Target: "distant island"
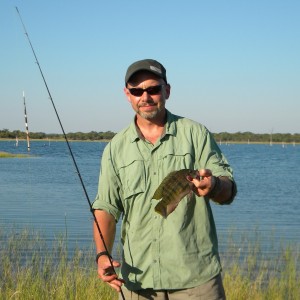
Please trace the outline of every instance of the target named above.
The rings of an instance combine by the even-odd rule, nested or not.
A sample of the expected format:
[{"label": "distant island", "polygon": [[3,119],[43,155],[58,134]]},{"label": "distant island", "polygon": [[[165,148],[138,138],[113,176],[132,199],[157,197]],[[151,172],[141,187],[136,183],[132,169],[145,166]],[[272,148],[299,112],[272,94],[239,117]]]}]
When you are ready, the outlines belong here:
[{"label": "distant island", "polygon": [[[248,132],[240,132],[232,133],[222,132],[220,133],[213,133],[215,138],[218,143],[282,143],[291,144],[295,143],[300,144],[300,133],[293,134],[287,133],[266,133],[260,134]],[[67,133],[68,140],[73,141],[79,140],[86,141],[108,141],[112,139],[116,133],[110,131],[104,132],[100,132],[92,131],[87,133],[79,132],[75,132]],[[0,130],[0,139],[26,139],[26,133],[19,130],[11,131],[7,129],[2,129],[4,130]],[[45,140],[49,139],[54,140],[60,140],[64,139],[63,134],[48,134],[41,132],[30,132],[30,139],[39,140]]]}]

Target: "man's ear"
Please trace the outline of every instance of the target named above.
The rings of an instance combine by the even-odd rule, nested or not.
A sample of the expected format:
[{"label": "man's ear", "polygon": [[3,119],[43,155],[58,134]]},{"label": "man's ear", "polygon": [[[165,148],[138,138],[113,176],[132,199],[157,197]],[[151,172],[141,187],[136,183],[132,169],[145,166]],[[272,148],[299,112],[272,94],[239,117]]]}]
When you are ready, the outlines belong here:
[{"label": "man's ear", "polygon": [[124,87],[124,91],[125,95],[126,96],[128,101],[131,103],[130,93],[128,89],[129,88]]},{"label": "man's ear", "polygon": [[167,84],[166,87],[165,91],[166,89],[166,99],[168,99],[170,95],[171,89],[171,88],[170,84]]}]

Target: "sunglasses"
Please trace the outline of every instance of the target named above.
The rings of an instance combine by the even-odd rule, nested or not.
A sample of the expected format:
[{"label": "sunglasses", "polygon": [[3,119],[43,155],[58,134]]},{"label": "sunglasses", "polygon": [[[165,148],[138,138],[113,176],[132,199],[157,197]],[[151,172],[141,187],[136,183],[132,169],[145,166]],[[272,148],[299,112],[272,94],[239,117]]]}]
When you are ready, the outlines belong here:
[{"label": "sunglasses", "polygon": [[138,97],[142,96],[144,92],[146,92],[150,95],[158,95],[161,91],[164,84],[160,85],[158,85],[149,87],[145,89],[139,88],[130,88],[128,89],[130,93],[134,96]]}]

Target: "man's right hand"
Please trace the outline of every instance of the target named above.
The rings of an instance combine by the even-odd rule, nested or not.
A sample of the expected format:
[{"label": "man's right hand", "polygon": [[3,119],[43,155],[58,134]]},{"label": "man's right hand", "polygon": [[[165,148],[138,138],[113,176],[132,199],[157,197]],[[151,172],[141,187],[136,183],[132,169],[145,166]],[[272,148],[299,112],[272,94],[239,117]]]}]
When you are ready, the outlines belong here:
[{"label": "man's right hand", "polygon": [[[108,256],[102,255],[104,256],[99,257],[98,262],[98,276],[100,279],[108,284],[117,291],[119,292],[121,291],[121,287],[124,282],[124,280],[118,278],[118,277],[111,265],[110,260]],[[112,260],[113,267],[116,268],[120,266],[120,263],[116,261]]]}]

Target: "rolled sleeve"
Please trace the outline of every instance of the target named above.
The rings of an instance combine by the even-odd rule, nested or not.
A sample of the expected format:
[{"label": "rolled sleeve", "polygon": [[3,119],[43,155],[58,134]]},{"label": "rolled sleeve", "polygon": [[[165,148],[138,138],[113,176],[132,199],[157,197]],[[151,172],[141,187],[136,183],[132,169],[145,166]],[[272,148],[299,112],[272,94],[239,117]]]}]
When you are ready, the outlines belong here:
[{"label": "rolled sleeve", "polygon": [[218,177],[221,176],[227,177],[233,182],[234,182],[233,175],[233,171],[227,160],[221,151],[219,147],[215,141],[211,133],[207,131],[206,134],[206,141],[204,144],[203,151],[201,152],[202,160],[205,160],[202,158],[206,158],[205,163],[205,168],[209,169],[212,171],[213,175]]},{"label": "rolled sleeve", "polygon": [[104,210],[111,214],[118,221],[123,211],[122,203],[120,199],[119,186],[118,182],[119,180],[116,173],[111,159],[110,150],[110,144],[108,144],[105,149],[101,161],[101,165],[97,195],[94,202],[93,201],[92,208],[95,209]]}]

